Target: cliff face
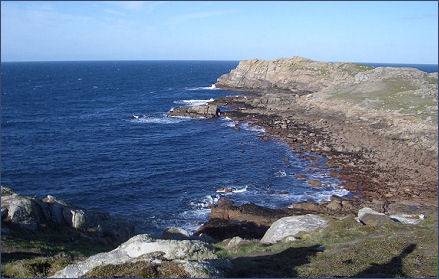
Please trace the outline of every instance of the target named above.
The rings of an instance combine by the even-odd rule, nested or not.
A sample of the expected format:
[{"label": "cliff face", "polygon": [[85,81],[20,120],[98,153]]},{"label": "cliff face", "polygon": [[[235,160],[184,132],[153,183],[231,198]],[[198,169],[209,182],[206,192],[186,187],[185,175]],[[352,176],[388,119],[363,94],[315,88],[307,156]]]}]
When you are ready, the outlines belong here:
[{"label": "cliff face", "polygon": [[255,60],[251,60],[241,61],[237,67],[228,74],[222,75],[215,84],[219,87],[224,87],[259,90],[264,89],[281,89],[299,93],[310,93],[319,91],[335,83],[346,81],[354,81],[355,74],[367,70],[371,69],[370,67],[346,63],[327,63],[315,61],[299,57],[284,59],[279,59],[271,61]]},{"label": "cliff face", "polygon": [[322,111],[341,112],[349,118],[362,119],[370,123],[378,121],[385,121],[389,123],[389,129],[380,131],[389,135],[396,135],[404,140],[413,140],[436,150],[437,136],[437,107],[438,73],[427,73],[414,68],[372,67],[350,63],[333,63],[319,62],[299,57],[269,61],[253,60],[241,61],[237,67],[229,73],[218,78],[216,87],[257,91],[261,94],[251,100],[253,106],[262,108],[281,113],[290,111],[296,106],[318,108]]},{"label": "cliff face", "polygon": [[328,94],[345,93],[355,94],[360,92],[367,93],[378,91],[389,94],[410,91],[419,96],[437,98],[437,73],[426,73],[414,68],[405,68],[383,67],[373,68],[368,66],[350,63],[331,63],[314,61],[299,57],[280,59],[270,61],[258,60],[249,60],[241,61],[238,66],[229,73],[218,78],[216,86],[220,87],[263,91],[269,89],[278,89],[290,91],[294,93],[313,93],[324,91]]}]

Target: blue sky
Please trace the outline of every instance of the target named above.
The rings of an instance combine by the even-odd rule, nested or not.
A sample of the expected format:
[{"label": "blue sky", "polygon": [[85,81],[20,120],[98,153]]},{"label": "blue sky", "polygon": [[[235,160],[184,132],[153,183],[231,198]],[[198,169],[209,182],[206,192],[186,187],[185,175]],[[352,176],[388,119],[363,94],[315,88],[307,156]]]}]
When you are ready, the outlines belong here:
[{"label": "blue sky", "polygon": [[165,59],[212,60],[269,59],[282,57],[299,56],[326,61],[382,62],[407,63],[438,63],[438,2],[61,2],[6,2],[1,3],[1,61],[70,60],[132,60]]}]

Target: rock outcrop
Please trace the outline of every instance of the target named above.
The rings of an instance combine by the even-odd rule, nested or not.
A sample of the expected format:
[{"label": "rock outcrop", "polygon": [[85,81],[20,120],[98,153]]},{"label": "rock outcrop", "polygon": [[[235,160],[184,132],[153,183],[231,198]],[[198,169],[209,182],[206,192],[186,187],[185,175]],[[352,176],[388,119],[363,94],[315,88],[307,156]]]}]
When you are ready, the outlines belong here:
[{"label": "rock outcrop", "polygon": [[175,108],[174,108],[168,112],[168,115],[172,117],[185,117],[198,118],[202,117],[203,118],[213,118],[219,116],[220,112],[220,111],[217,105],[209,104],[203,104],[205,105],[190,106],[186,106]]},{"label": "rock outcrop", "polygon": [[[359,195],[365,201],[379,200],[386,203],[408,200],[420,203],[437,204],[437,142],[437,103],[438,77],[437,73],[427,73],[414,68],[379,67],[375,68],[351,63],[332,63],[320,62],[298,57],[268,61],[255,60],[241,61],[238,66],[229,73],[218,78],[216,86],[222,88],[250,91],[255,93],[214,101],[219,105],[226,105],[230,108],[223,114],[237,121],[249,121],[264,128],[269,135],[281,138],[297,151],[312,151],[329,156],[328,164],[338,169],[336,174],[343,182],[344,188]],[[311,185],[319,186],[312,181]]]},{"label": "rock outcrop", "polygon": [[415,214],[412,210],[412,214],[401,213],[397,213],[392,210],[393,214],[387,215],[384,213],[378,212],[368,207],[364,207],[358,211],[356,219],[359,223],[360,222],[365,225],[374,226],[380,226],[394,222],[397,222],[408,225],[416,225],[420,223],[425,217],[425,215],[421,213]]},{"label": "rock outcrop", "polygon": [[87,210],[69,205],[63,201],[49,195],[45,198],[41,199],[19,195],[15,193],[10,189],[2,186],[1,208],[2,210],[2,226],[10,226],[35,231],[50,228],[67,228],[99,238],[109,238],[110,241],[119,242],[127,240],[134,233],[134,226],[122,220],[116,219],[105,213]]},{"label": "rock outcrop", "polygon": [[136,235],[115,249],[109,252],[97,254],[77,263],[68,266],[54,275],[53,278],[77,278],[85,275],[100,266],[113,265],[120,265],[138,262],[143,262],[152,263],[158,265],[171,262],[181,268],[185,270],[184,275],[191,277],[216,277],[221,275],[221,270],[215,267],[219,264],[226,264],[220,261],[215,261],[217,258],[212,247],[207,244],[200,241],[192,240],[168,240],[154,239],[147,235]]},{"label": "rock outcrop", "polygon": [[275,243],[286,239],[293,240],[299,233],[306,232],[311,232],[318,229],[323,228],[327,226],[328,222],[320,216],[311,214],[306,215],[294,216],[285,217],[278,220],[273,223],[267,231],[261,240],[262,243]]}]

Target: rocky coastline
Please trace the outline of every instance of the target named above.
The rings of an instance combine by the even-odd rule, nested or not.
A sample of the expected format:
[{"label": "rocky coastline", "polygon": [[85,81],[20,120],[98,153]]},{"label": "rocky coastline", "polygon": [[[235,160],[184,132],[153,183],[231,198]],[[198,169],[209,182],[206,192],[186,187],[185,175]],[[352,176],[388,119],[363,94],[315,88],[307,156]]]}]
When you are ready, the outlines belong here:
[{"label": "rocky coastline", "polygon": [[[327,164],[334,169],[333,175],[341,179],[343,187],[353,194],[348,197],[332,197],[330,201],[321,203],[305,202],[293,204],[286,208],[272,209],[252,204],[237,205],[226,199],[220,199],[211,209],[208,221],[192,235],[180,228],[168,228],[159,239],[146,235],[134,235],[134,228],[103,213],[90,212],[67,204],[51,196],[41,199],[22,196],[2,186],[2,262],[6,262],[1,275],[9,277],[223,277],[431,277],[437,274],[437,73],[429,74],[411,68],[374,68],[348,63],[324,63],[298,57],[269,61],[252,60],[240,62],[236,69],[218,78],[216,87],[242,91],[239,96],[221,98],[200,106],[175,108],[167,114],[173,117],[214,118],[224,116],[238,122],[244,122],[263,127],[266,133],[260,137],[281,139],[308,160],[314,159],[308,152],[320,154],[328,158]],[[42,234],[54,235],[69,245],[56,248],[60,243],[46,240]],[[23,240],[31,245],[24,248],[20,245],[26,232],[32,232],[37,236]],[[103,244],[93,251],[77,249],[81,244],[89,247]],[[320,181],[309,181],[310,186],[318,187]],[[41,249],[42,242],[49,247]]]},{"label": "rocky coastline", "polygon": [[322,154],[328,158],[328,164],[339,170],[333,174],[341,178],[344,187],[367,201],[377,200],[388,204],[396,201],[407,200],[437,205],[437,73],[428,74],[416,69],[406,68],[372,68],[365,66],[347,63],[332,63],[318,62],[299,57],[294,58],[269,61],[252,60],[240,62],[237,68],[219,78],[215,87],[231,89],[248,90],[253,92],[236,97],[218,99],[213,104],[232,108],[223,114],[237,121],[245,121],[263,127],[270,136],[279,138],[290,145],[296,151],[311,151]]}]

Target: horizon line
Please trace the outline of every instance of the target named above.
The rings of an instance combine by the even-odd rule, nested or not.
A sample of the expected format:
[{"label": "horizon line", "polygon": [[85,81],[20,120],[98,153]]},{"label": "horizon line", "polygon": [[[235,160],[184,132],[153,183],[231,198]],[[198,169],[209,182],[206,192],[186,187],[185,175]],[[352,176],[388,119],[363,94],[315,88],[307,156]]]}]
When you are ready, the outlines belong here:
[{"label": "horizon line", "polygon": [[[238,60],[230,59],[225,59],[221,60],[213,59],[160,59],[119,59],[111,60],[113,59],[105,60],[107,59],[87,60],[20,60],[0,61],[0,63],[24,63],[59,62],[130,62],[165,61],[170,61],[168,62],[176,61],[187,62],[191,61],[202,62],[236,62],[248,60],[265,60],[267,61],[279,59],[286,59],[289,57],[282,57],[284,58],[262,59],[257,58],[245,59],[236,59]],[[371,64],[389,64],[412,65],[438,65],[439,63],[424,63],[402,62],[379,62],[341,61],[325,61],[321,60],[309,59],[314,61],[330,63],[348,63]]]}]

